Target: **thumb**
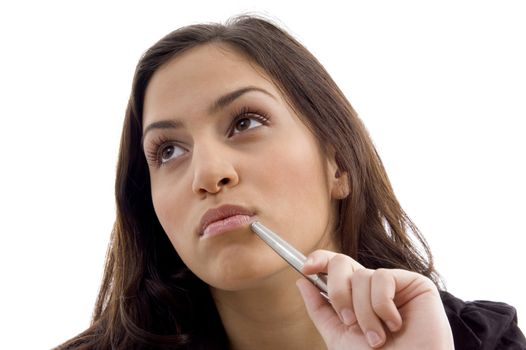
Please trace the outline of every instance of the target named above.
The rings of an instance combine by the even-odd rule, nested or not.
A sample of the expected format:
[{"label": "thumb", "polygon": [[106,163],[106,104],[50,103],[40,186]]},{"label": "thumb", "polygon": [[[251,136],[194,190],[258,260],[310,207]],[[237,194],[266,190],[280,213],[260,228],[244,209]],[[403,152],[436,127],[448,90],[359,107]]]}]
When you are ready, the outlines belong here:
[{"label": "thumb", "polygon": [[331,333],[344,326],[330,303],[320,294],[320,291],[305,278],[301,278],[296,283],[297,286],[304,301],[308,314],[318,331],[322,336],[326,343]]}]

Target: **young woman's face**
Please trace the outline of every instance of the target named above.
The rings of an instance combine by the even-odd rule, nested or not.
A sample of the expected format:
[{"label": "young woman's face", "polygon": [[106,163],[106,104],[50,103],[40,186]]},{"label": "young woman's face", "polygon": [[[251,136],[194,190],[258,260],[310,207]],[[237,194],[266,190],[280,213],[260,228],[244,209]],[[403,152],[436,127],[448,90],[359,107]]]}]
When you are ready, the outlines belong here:
[{"label": "young woman's face", "polygon": [[235,50],[224,45],[206,44],[189,50],[161,67],[154,75],[146,90],[143,120],[143,144],[149,167],[153,203],[159,220],[177,252],[189,268],[204,281],[216,288],[231,290],[254,287],[290,267],[249,230],[248,221],[257,219],[278,233],[301,251],[307,253],[318,248],[333,248],[330,237],[334,221],[334,199],[341,191],[334,161],[322,154],[315,138],[290,107],[276,86],[262,71]]}]

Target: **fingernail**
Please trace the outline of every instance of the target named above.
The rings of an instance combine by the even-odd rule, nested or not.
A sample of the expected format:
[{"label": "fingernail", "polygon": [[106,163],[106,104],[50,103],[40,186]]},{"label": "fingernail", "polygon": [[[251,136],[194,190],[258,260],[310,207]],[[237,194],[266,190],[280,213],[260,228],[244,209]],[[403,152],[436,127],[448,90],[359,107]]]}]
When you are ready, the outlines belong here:
[{"label": "fingernail", "polygon": [[382,342],[382,340],[378,334],[379,333],[377,333],[373,331],[368,331],[366,334],[367,339],[369,344],[371,347],[375,347],[381,344]]},{"label": "fingernail", "polygon": [[312,257],[308,257],[304,264],[305,265],[310,265],[314,264],[314,259]]},{"label": "fingernail", "polygon": [[353,311],[349,308],[344,308],[340,313],[340,317],[342,321],[345,325],[349,326],[356,322],[356,317]]}]

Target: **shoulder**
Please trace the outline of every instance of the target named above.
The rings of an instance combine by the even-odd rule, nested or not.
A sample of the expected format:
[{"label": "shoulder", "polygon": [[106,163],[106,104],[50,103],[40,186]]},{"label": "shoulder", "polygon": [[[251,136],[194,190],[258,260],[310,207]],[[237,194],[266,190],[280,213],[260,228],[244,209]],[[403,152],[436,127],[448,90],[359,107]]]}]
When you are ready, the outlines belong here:
[{"label": "shoulder", "polygon": [[504,349],[517,350],[526,350],[526,340],[517,324],[517,314],[515,308],[505,303],[488,301],[480,301],[466,302],[459,299],[447,292],[441,290],[440,294],[452,331],[455,343],[455,348],[461,350],[465,349],[496,350]]}]

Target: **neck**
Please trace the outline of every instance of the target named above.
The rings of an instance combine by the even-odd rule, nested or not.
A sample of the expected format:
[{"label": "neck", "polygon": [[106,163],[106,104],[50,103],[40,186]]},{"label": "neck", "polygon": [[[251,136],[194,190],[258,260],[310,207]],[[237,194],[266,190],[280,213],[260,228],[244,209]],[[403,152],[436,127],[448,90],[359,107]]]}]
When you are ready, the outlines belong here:
[{"label": "neck", "polygon": [[213,289],[211,291],[230,343],[231,350],[297,349],[301,348],[310,349],[327,349],[322,339],[308,315],[302,298],[295,284],[296,280],[301,276],[291,268],[287,268],[273,276],[263,287],[238,291],[229,291]]}]

